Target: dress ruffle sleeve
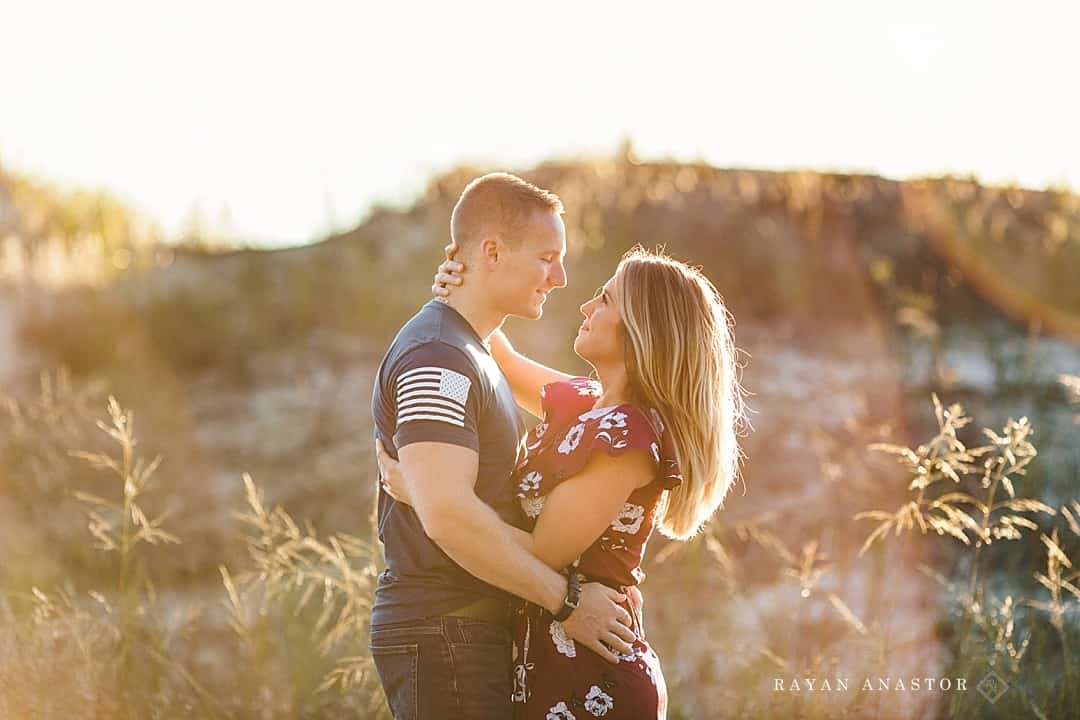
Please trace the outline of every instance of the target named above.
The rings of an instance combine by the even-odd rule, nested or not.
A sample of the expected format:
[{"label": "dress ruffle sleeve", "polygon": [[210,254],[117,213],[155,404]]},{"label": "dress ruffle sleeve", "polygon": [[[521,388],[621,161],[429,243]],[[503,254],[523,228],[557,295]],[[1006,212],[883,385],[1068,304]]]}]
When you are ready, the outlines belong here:
[{"label": "dress ruffle sleeve", "polygon": [[593,452],[600,451],[615,457],[632,450],[646,450],[653,463],[655,475],[653,487],[669,489],[678,485],[681,480],[672,445],[658,413],[650,411],[648,416],[636,406],[628,404],[591,409],[601,391],[598,382],[586,378],[575,378],[568,381],[552,383],[544,387],[542,401],[545,414],[544,422],[533,435],[531,449],[544,448],[529,460],[527,471],[519,476],[518,497],[528,500],[550,493],[559,483],[583,470]]}]

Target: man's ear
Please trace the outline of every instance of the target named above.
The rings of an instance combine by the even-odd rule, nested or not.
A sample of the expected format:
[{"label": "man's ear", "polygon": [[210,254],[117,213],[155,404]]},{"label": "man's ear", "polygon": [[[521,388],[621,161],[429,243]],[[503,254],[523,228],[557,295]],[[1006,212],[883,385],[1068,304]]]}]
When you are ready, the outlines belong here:
[{"label": "man's ear", "polygon": [[505,253],[505,247],[501,239],[498,235],[488,235],[481,240],[479,249],[481,262],[490,267],[496,265],[499,261],[501,255]]}]

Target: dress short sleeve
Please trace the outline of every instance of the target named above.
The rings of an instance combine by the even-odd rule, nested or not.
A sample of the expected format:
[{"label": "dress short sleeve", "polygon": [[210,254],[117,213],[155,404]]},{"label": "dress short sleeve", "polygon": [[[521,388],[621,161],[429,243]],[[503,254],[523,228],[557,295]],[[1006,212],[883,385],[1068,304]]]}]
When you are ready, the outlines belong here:
[{"label": "dress short sleeve", "polygon": [[[614,457],[633,450],[645,450],[654,465],[654,487],[665,490],[675,486],[681,481],[676,464],[665,456],[664,439],[644,412],[629,403],[616,406],[587,410],[553,425],[544,439],[544,449],[531,459],[525,472],[519,475],[518,497],[525,499],[535,499],[552,491],[557,485],[581,471],[595,452],[602,452]],[[551,412],[558,416],[559,408],[552,408]]]},{"label": "dress short sleeve", "polygon": [[540,392],[542,409],[544,413],[544,420],[548,423],[557,422],[559,418],[567,415],[580,413],[589,410],[602,393],[602,388],[599,382],[587,377],[575,377],[568,380],[550,383],[542,387]]}]

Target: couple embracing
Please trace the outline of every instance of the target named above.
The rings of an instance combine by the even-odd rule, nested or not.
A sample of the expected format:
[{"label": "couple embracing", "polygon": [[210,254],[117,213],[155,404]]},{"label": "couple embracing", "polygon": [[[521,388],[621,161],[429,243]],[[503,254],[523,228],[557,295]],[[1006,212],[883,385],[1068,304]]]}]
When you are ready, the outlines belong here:
[{"label": "couple embracing", "polygon": [[[516,352],[500,328],[508,315],[537,320],[549,293],[566,285],[563,207],[557,196],[512,175],[494,172],[467,185],[453,211],[448,259],[437,272],[433,298],[401,328],[379,367],[372,402],[379,467],[378,530],[387,565],[378,580],[369,644],[390,708],[397,720],[457,719],[574,720],[666,717],[667,695],[659,660],[645,638],[640,591],[645,544],[655,528],[673,539],[688,540],[719,507],[739,469],[738,431],[743,419],[742,392],[737,380],[730,319],[715,288],[699,271],[666,256],[637,248],[623,257],[614,274],[581,309],[584,318],[573,351],[595,369],[594,378],[570,376]],[[542,421],[527,434],[519,406]]]}]

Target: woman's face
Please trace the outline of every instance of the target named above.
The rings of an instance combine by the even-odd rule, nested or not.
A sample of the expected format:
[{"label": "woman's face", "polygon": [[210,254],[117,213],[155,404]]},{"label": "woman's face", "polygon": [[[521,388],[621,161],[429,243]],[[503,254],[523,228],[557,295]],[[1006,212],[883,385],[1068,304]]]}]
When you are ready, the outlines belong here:
[{"label": "woman's face", "polygon": [[574,352],[595,366],[599,364],[624,363],[623,328],[621,316],[615,300],[616,277],[611,277],[593,298],[579,307],[585,318],[574,341]]}]

